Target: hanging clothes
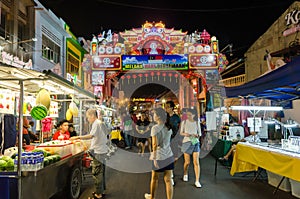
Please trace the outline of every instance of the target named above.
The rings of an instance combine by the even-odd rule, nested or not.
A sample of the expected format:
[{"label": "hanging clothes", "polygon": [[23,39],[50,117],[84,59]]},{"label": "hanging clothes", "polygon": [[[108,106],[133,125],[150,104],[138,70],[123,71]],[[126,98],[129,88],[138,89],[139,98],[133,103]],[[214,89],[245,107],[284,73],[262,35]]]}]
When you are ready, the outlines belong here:
[{"label": "hanging clothes", "polygon": [[10,114],[6,114],[5,116],[4,114],[4,121],[1,121],[0,136],[1,150],[1,154],[3,154],[5,149],[16,146],[17,131],[16,127],[17,119],[14,115]]}]

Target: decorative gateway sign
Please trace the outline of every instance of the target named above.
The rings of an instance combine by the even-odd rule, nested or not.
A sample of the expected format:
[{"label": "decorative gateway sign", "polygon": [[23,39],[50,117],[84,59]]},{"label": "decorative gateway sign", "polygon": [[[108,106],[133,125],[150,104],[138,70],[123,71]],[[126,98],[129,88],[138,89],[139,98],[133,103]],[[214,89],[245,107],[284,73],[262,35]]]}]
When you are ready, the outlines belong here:
[{"label": "decorative gateway sign", "polygon": [[119,70],[121,68],[120,61],[120,56],[118,55],[102,55],[100,56],[93,56],[93,69],[108,70]]},{"label": "decorative gateway sign", "polygon": [[142,70],[140,69],[147,70],[187,70],[188,68],[188,56],[186,55],[122,55],[122,70]]},{"label": "decorative gateway sign", "polygon": [[192,69],[207,68],[205,69],[212,68],[217,68],[218,66],[218,58],[216,54],[190,54],[189,57],[189,67]]}]

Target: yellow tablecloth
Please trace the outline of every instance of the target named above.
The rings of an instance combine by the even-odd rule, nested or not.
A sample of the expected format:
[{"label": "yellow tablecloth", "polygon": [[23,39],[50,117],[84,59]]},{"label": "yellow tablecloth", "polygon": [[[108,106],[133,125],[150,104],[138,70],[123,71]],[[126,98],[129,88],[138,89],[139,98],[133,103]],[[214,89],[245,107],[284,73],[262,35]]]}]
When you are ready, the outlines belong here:
[{"label": "yellow tablecloth", "polygon": [[245,143],[239,142],[237,145],[236,152],[234,156],[230,174],[233,175],[238,172],[257,171],[259,166],[260,167],[276,174],[287,177],[296,181],[300,181],[300,154],[289,152],[283,151],[279,149],[273,149],[266,146],[260,146],[253,144],[249,143]]}]

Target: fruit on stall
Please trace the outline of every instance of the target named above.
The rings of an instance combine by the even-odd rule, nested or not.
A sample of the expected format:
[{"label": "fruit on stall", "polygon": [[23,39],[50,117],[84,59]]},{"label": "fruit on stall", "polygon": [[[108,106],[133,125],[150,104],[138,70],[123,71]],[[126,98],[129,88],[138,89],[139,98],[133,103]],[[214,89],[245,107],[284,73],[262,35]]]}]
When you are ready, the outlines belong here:
[{"label": "fruit on stall", "polygon": [[45,167],[61,160],[61,156],[56,154],[55,155],[51,155],[44,158],[44,167]]},{"label": "fruit on stall", "polygon": [[39,105],[41,104],[45,106],[48,111],[50,107],[51,99],[50,94],[46,89],[42,88],[38,93],[36,97],[36,104]]},{"label": "fruit on stall", "polygon": [[45,118],[48,114],[48,110],[44,105],[40,104],[41,105],[38,105],[32,108],[30,112],[30,114],[33,118],[37,120],[41,120]]},{"label": "fruit on stall", "polygon": [[14,169],[14,161],[11,157],[7,156],[1,156],[0,159],[0,171],[13,171]]},{"label": "fruit on stall", "polygon": [[46,89],[42,88],[38,93],[36,97],[36,106],[31,109],[30,114],[33,118],[37,120],[41,120],[45,118],[48,114],[48,112],[50,107],[51,99],[50,94]]},{"label": "fruit on stall", "polygon": [[44,156],[45,157],[49,156],[52,154],[47,151],[41,148],[36,148],[31,151],[33,152],[42,152]]},{"label": "fruit on stall", "polygon": [[67,110],[70,110],[71,114],[75,117],[78,117],[78,113],[79,111],[77,106],[73,100],[69,105],[69,109]]},{"label": "fruit on stall", "polygon": [[4,160],[0,160],[0,171],[5,171],[6,169],[7,162]]},{"label": "fruit on stall", "polygon": [[66,112],[66,118],[69,122],[71,120],[73,115],[72,114],[71,110],[69,108]]}]

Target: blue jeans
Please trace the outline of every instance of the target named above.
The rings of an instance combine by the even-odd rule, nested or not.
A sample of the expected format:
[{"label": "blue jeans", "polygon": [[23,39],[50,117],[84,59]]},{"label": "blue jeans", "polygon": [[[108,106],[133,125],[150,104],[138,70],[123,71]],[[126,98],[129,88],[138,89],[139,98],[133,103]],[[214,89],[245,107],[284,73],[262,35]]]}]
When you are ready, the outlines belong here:
[{"label": "blue jeans", "polygon": [[126,146],[131,147],[132,147],[133,138],[132,135],[133,131],[124,131],[124,138],[126,145]]}]

